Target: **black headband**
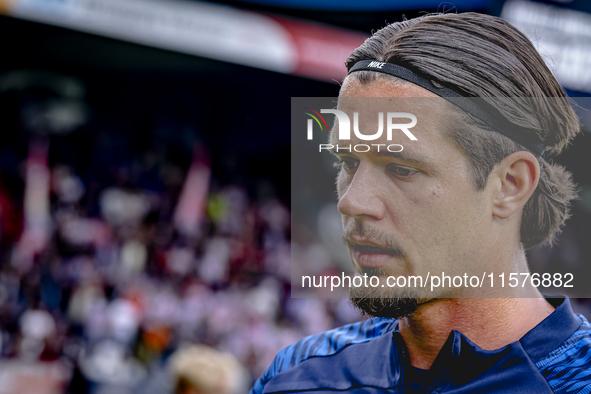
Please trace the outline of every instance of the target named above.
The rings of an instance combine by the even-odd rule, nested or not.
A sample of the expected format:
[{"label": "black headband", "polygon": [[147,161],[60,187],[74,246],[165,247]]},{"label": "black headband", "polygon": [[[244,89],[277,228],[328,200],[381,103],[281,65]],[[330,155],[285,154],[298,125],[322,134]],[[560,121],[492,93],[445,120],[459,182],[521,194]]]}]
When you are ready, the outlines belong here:
[{"label": "black headband", "polygon": [[525,128],[514,124],[504,117],[493,107],[482,99],[477,103],[477,99],[443,86],[436,86],[429,80],[424,78],[412,71],[408,69],[392,63],[384,62],[373,60],[363,60],[356,62],[349,71],[349,74],[359,71],[376,71],[394,76],[415,84],[426,89],[450,102],[463,110],[479,119],[501,134],[511,139],[541,156],[542,156],[545,150],[545,146],[539,139],[535,130]]}]

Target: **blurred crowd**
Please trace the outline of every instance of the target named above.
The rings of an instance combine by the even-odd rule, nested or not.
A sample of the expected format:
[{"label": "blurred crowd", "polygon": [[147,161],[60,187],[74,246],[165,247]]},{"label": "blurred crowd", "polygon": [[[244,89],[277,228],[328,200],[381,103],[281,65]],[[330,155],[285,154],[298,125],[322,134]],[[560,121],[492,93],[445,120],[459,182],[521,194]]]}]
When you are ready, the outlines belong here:
[{"label": "blurred crowd", "polygon": [[[203,114],[210,109],[190,87],[166,84],[143,91],[145,80],[82,79],[39,70],[17,70],[0,74],[0,226],[0,394],[85,393],[133,394],[138,393],[201,393],[232,394],[244,392],[268,366],[279,349],[309,334],[317,333],[359,318],[344,300],[292,299],[290,295],[290,249],[291,241],[289,201],[272,177],[248,167],[256,156],[252,149],[268,149],[258,143],[248,147],[225,143],[231,130],[213,134]],[[314,241],[301,248],[315,249]],[[228,391],[216,384],[224,380]],[[217,121],[210,126],[225,127]]]},{"label": "blurred crowd", "polygon": [[89,188],[73,168],[58,162],[49,164],[47,140],[31,138],[23,176],[23,200],[21,209],[8,190],[0,189],[1,254],[0,279],[0,350],[5,363],[11,360],[20,373],[10,372],[10,378],[22,380],[9,388],[0,388],[0,392],[27,392],[27,369],[43,361],[56,381],[57,392],[46,385],[46,392],[91,393],[168,393],[175,389],[169,369],[169,357],[189,344],[202,344],[231,355],[248,371],[248,385],[263,372],[279,349],[303,337],[359,319],[343,299],[291,299],[290,294],[290,213],[285,204],[268,192],[264,198],[254,199],[238,184],[215,185],[204,148],[196,148],[189,168],[174,167],[164,159],[157,164],[144,160],[133,166],[134,179],[146,179],[144,172],[161,174],[164,190],[156,192],[138,182],[126,182],[101,188]]}]

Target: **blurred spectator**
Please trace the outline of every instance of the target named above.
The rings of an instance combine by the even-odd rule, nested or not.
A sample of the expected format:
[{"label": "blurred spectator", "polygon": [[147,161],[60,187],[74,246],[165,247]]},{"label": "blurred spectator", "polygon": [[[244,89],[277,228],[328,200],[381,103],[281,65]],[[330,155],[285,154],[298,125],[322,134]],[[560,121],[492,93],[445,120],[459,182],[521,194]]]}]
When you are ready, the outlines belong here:
[{"label": "blurred spectator", "polygon": [[172,355],[169,362],[171,373],[173,377],[174,394],[238,394],[245,393],[249,390],[250,384],[246,371],[233,356],[202,345],[195,345],[188,347],[182,348]]}]

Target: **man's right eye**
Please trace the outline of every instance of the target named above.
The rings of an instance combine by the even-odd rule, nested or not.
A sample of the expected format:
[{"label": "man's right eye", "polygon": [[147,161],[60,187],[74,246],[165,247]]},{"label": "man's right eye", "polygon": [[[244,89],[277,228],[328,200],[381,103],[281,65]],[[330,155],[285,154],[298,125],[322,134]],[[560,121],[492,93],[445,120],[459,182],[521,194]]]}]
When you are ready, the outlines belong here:
[{"label": "man's right eye", "polygon": [[354,159],[349,157],[342,157],[335,163],[335,167],[340,168],[338,169],[343,169],[348,172],[353,171],[357,168],[359,164],[359,160]]}]

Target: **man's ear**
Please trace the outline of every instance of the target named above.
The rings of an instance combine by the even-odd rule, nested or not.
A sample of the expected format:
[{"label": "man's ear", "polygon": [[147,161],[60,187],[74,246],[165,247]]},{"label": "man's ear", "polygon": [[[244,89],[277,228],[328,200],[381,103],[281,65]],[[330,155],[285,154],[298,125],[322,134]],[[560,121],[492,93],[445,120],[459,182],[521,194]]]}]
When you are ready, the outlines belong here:
[{"label": "man's ear", "polygon": [[533,154],[525,151],[518,151],[506,157],[497,165],[493,171],[498,180],[496,195],[493,202],[493,215],[502,219],[506,219],[525,205],[527,201],[537,187],[540,175],[540,169],[538,161]]}]

